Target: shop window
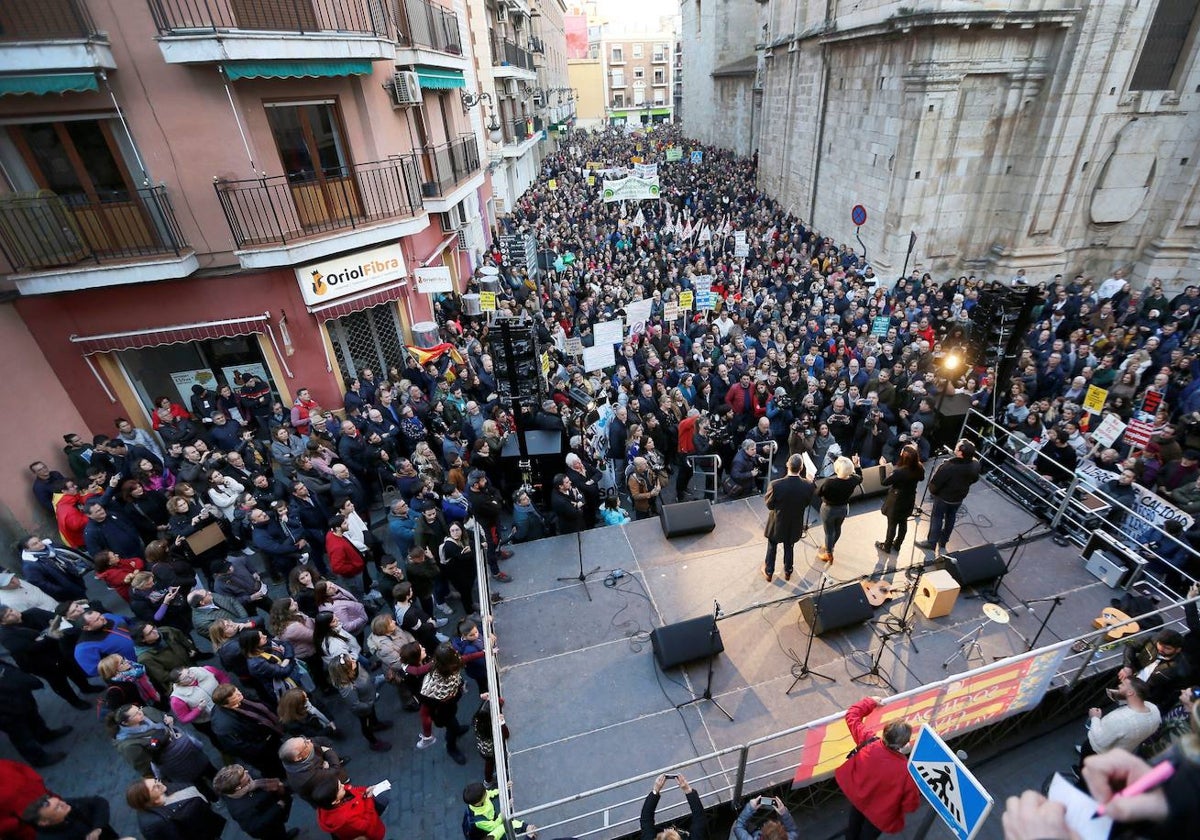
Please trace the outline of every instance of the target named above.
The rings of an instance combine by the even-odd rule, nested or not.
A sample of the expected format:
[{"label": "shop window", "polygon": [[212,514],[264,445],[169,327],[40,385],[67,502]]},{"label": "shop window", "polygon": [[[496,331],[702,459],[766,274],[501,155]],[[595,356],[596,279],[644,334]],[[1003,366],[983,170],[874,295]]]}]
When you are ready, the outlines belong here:
[{"label": "shop window", "polygon": [[362,368],[371,368],[378,372],[386,372],[391,366],[400,365],[403,355],[402,327],[398,320],[395,303],[386,303],[336,319],[325,322],[334,349],[336,360],[346,379],[356,376]]}]

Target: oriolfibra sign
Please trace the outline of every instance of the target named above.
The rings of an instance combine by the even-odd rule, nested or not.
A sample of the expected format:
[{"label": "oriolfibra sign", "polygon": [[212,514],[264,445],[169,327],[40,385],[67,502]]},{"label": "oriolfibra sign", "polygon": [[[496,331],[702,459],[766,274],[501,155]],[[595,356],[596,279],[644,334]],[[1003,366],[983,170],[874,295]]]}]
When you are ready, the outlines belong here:
[{"label": "oriolfibra sign", "polygon": [[401,279],[406,276],[406,267],[402,251],[398,242],[331,258],[299,267],[295,271],[305,304],[311,306]]}]

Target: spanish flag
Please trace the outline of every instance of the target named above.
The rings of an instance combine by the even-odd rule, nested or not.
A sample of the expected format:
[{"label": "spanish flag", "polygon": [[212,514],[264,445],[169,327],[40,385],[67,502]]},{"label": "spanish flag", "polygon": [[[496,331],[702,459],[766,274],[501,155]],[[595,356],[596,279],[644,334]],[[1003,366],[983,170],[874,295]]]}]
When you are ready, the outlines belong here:
[{"label": "spanish flag", "polygon": [[464,364],[463,358],[455,346],[450,343],[442,343],[430,348],[422,348],[411,345],[405,345],[405,349],[411,354],[418,364],[423,367],[427,363],[436,361],[448,352],[455,364]]}]

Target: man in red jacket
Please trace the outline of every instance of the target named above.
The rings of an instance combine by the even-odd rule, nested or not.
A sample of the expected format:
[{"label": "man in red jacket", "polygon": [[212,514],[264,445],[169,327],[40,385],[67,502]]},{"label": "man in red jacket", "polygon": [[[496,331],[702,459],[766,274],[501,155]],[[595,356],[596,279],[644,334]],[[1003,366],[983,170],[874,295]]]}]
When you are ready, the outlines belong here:
[{"label": "man in red jacket", "polygon": [[363,555],[346,535],[349,528],[347,519],[340,514],[335,514],[330,522],[330,529],[326,535],[325,544],[328,562],[331,570],[338,577],[338,581],[354,594],[361,598],[370,587],[371,581]]},{"label": "man in red jacket", "polygon": [[325,771],[312,783],[310,796],[317,809],[317,821],[321,830],[329,834],[336,840],[354,840],[363,836],[369,840],[384,840],[386,829],[380,816],[387,807],[386,795],[375,797],[368,788],[343,784],[334,771]]},{"label": "man in red jacket", "polygon": [[916,810],[921,800],[920,793],[906,768],[907,758],[904,753],[912,734],[912,726],[902,721],[887,723],[880,737],[863,722],[880,704],[873,698],[865,698],[847,709],[845,720],[856,745],[851,757],[834,771],[837,783],[851,805],[845,840],[874,840],[882,833],[894,834],[903,830],[906,814]]}]

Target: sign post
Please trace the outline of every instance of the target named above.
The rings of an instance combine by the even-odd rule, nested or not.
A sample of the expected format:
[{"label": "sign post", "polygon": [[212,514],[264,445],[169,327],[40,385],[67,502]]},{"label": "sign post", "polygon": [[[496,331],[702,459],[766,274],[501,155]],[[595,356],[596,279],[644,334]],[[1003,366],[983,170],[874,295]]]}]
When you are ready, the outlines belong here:
[{"label": "sign post", "polygon": [[907,767],[920,792],[959,840],[972,840],[985,821],[993,804],[993,798],[931,727],[925,724],[921,730],[912,751]]},{"label": "sign post", "polygon": [[867,250],[859,234],[860,227],[867,222],[867,213],[865,208],[862,204],[857,204],[852,208],[851,215],[852,222],[856,227],[856,238],[863,250],[863,257],[865,262],[867,259]]}]

